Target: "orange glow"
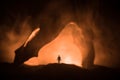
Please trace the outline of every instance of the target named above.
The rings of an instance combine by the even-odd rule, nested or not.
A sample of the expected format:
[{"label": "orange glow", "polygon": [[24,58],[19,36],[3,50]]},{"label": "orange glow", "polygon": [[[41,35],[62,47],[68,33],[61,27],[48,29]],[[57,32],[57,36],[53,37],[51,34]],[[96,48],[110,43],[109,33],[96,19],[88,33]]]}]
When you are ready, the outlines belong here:
[{"label": "orange glow", "polygon": [[73,61],[72,60],[70,57],[66,57],[64,60],[65,63],[72,64]]},{"label": "orange glow", "polygon": [[39,62],[37,57],[32,57],[34,58],[30,58],[29,61],[28,61],[24,63],[31,66],[35,66],[39,65]]},{"label": "orange glow", "polygon": [[31,34],[26,41],[24,45],[24,48],[27,44],[27,43],[31,41],[37,34],[40,30],[40,28],[36,28]]},{"label": "orange glow", "polygon": [[[71,23],[67,25],[54,40],[44,46],[40,49],[38,53],[38,57],[35,59],[36,58],[32,58],[25,62],[25,64],[30,65],[37,65],[44,64],[53,63],[57,63],[57,58],[59,54],[61,57],[61,63],[72,64],[78,65],[79,66],[83,66],[81,65],[82,61],[82,57],[80,48],[77,48],[79,47],[75,45],[74,40],[73,34],[73,30],[80,29],[75,23]],[[36,61],[38,62],[35,62]]]}]

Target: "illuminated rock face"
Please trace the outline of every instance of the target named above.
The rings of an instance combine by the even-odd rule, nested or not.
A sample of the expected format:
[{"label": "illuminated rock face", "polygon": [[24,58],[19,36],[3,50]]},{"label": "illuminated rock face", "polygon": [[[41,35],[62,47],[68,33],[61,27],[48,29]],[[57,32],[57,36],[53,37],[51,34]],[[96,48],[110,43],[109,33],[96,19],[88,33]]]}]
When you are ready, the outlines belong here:
[{"label": "illuminated rock face", "polygon": [[92,66],[94,61],[94,48],[92,42],[90,40],[86,40],[89,38],[86,38],[86,37],[83,33],[82,29],[76,24],[72,22],[68,24],[67,24],[55,39],[41,48],[38,53],[38,57],[36,57],[32,58],[25,62],[25,64],[30,65],[49,64],[47,63],[57,63],[57,58],[59,54],[61,57],[61,63],[72,64],[73,64],[86,68],[88,68]]},{"label": "illuminated rock face", "polygon": [[51,42],[46,45],[41,49],[40,48],[38,59],[39,59],[39,63],[43,64],[47,63],[45,64],[49,63],[53,63],[57,62],[57,56],[60,55],[62,60],[61,61],[62,63],[71,64],[75,64],[81,66],[82,58],[81,54],[81,50],[76,46],[74,42],[74,38],[73,34],[74,30],[79,29],[77,25],[75,24],[69,23],[71,24],[66,25],[65,27],[60,33],[57,37],[58,38],[56,38]]}]

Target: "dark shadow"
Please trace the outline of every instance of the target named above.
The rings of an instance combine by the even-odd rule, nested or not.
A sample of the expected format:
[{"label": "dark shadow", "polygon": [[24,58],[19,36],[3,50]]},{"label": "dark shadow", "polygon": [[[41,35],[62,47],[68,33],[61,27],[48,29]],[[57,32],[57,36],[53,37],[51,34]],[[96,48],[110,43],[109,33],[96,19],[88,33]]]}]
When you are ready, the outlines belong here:
[{"label": "dark shadow", "polygon": [[[46,80],[67,80],[65,79],[74,80],[109,80],[119,78],[120,71],[118,69],[114,69],[102,66],[96,65],[95,64],[93,68],[88,70],[72,64],[62,64],[64,63],[59,64],[57,63],[45,65],[34,66],[30,66],[22,65],[18,67],[15,66],[15,65],[7,63],[0,63],[0,76],[1,80],[3,79],[3,80],[7,79],[18,80],[41,80],[39,79]],[[7,77],[4,77],[5,76]]]}]

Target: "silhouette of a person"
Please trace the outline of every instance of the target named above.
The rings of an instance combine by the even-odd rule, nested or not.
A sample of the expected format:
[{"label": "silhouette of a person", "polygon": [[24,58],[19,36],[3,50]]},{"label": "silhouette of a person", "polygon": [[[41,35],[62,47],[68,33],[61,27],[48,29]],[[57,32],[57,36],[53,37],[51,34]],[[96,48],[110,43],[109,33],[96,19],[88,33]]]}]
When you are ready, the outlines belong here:
[{"label": "silhouette of a person", "polygon": [[59,54],[57,58],[59,64],[60,64],[61,58]]}]

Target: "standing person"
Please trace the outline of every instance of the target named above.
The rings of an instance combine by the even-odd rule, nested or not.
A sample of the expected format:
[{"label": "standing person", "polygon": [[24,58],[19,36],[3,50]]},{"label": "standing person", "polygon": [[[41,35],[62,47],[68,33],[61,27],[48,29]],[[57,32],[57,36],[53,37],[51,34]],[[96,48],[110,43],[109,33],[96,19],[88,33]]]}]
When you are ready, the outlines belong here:
[{"label": "standing person", "polygon": [[60,55],[58,55],[57,60],[58,60],[58,64],[60,64],[61,59]]}]

